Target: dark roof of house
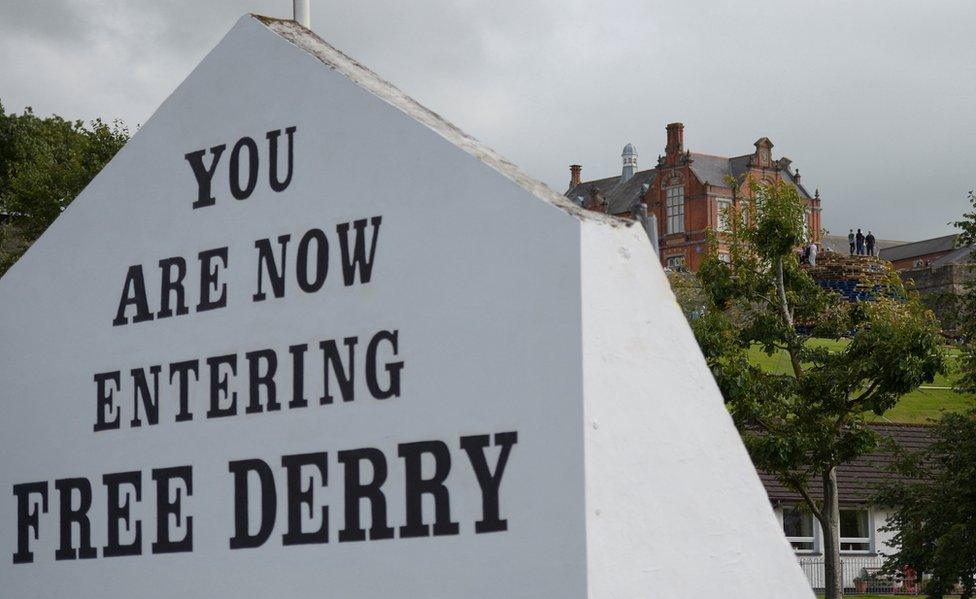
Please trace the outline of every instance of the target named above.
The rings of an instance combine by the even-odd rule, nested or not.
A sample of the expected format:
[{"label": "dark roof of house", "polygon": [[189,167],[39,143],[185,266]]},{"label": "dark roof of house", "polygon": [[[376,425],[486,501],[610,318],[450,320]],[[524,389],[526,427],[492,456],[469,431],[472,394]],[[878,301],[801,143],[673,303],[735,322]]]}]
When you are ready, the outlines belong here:
[{"label": "dark roof of house", "polygon": [[[596,189],[608,202],[608,213],[613,214],[622,214],[630,211],[636,200],[643,185],[652,183],[657,175],[657,170],[653,168],[638,172],[628,180],[620,184],[621,175],[583,182],[566,191],[565,196],[575,201],[580,197],[587,200],[591,190]],[[692,160],[690,167],[695,176],[703,183],[724,187],[728,185],[726,178],[730,176],[740,181],[747,172],[751,154],[730,158],[697,153],[689,153]],[[780,173],[784,181],[796,188],[804,199],[808,199],[812,197],[801,184],[796,183],[793,173],[787,168],[782,168]]]},{"label": "dark roof of house", "polygon": [[[866,504],[877,490],[877,485],[893,476],[886,471],[894,459],[890,449],[882,448],[877,451],[863,456],[851,462],[838,467],[837,472],[839,502],[843,505]],[[891,439],[898,445],[908,451],[917,451],[925,448],[933,442],[932,433],[933,427],[929,425],[891,424],[872,424],[872,428],[882,435]],[[775,503],[801,502],[802,498],[799,494],[781,485],[774,475],[760,472],[760,476],[770,500]],[[809,490],[811,495],[817,499],[823,498],[820,484],[812,484]]]},{"label": "dark roof of house", "polygon": [[620,184],[621,176],[612,177],[590,181],[585,181],[567,191],[564,195],[574,201],[579,197],[588,200],[591,189],[596,189],[608,203],[608,213],[613,214],[622,214],[630,211],[636,202],[644,184],[651,184],[656,177],[657,173],[655,169],[649,169],[635,173],[630,179]]},{"label": "dark roof of house", "polygon": [[698,153],[691,153],[691,157],[692,161],[690,166],[692,171],[701,182],[724,187],[729,186],[725,179],[733,174],[730,167],[730,161],[728,158]]},{"label": "dark roof of house", "polygon": [[[737,181],[741,181],[748,172],[750,163],[754,154],[747,154],[745,155],[728,158],[731,174]],[[801,183],[797,183],[794,174],[788,167],[779,170],[783,180],[797,189],[801,197],[808,199],[813,197],[805,188]],[[787,159],[787,165],[792,164]]]},{"label": "dark roof of house", "polygon": [[745,155],[733,157],[729,159],[730,167],[732,175],[737,180],[741,180],[748,171],[748,168],[753,155],[751,154],[747,154]]},{"label": "dark roof of house", "polygon": [[793,173],[788,168],[780,170],[780,173],[784,181],[796,188],[801,198],[808,199],[812,198],[803,185],[797,182]]},{"label": "dark roof of house", "polygon": [[955,248],[955,246],[958,234],[951,234],[945,236],[913,242],[897,246],[884,249],[879,252],[880,256],[890,261],[900,260],[923,256],[935,253],[949,251]]},{"label": "dark roof of house", "polygon": [[952,264],[964,264],[972,261],[974,252],[976,252],[976,247],[972,246],[965,246],[956,249],[948,254],[942,256],[931,262],[930,266],[936,268]]},{"label": "dark roof of house", "polygon": [[569,189],[564,195],[575,200],[578,195],[584,198],[588,197],[590,190],[595,189],[605,195],[616,186],[620,179],[620,175],[611,177],[589,181],[584,181],[576,186]]},{"label": "dark roof of house", "polygon": [[641,195],[641,191],[644,184],[650,185],[655,179],[657,174],[655,170],[646,170],[637,172],[633,176],[623,183],[618,185],[611,191],[611,195],[608,199],[609,203],[608,212],[611,214],[620,214],[625,212],[629,212],[636,203]]}]

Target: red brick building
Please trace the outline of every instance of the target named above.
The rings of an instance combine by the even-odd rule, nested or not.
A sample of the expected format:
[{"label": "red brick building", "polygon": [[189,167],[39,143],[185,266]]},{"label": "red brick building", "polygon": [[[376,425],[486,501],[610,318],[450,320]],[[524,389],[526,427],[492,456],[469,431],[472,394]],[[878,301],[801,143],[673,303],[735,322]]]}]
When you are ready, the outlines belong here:
[{"label": "red brick building", "polygon": [[624,148],[622,173],[617,176],[582,182],[580,165],[571,165],[571,182],[565,195],[587,208],[633,219],[640,202],[646,204],[648,214],[656,217],[659,240],[658,254],[664,266],[684,266],[692,270],[697,270],[705,250],[706,232],[709,228],[719,233],[721,256],[726,248],[721,242],[723,230],[728,228],[722,215],[728,207],[746,212],[751,194],[748,183],[750,177],[758,182],[784,181],[796,188],[807,204],[805,220],[810,238],[819,240],[821,228],[821,213],[819,191],[811,196],[802,184],[799,170],[793,170],[789,158],[772,159],[773,142],[764,137],[754,142],[755,150],[751,153],[729,158],[691,152],[685,149],[682,123],[667,124],[667,139],[664,156],[659,156],[656,167],[642,171],[637,169],[637,153],[630,143]]}]

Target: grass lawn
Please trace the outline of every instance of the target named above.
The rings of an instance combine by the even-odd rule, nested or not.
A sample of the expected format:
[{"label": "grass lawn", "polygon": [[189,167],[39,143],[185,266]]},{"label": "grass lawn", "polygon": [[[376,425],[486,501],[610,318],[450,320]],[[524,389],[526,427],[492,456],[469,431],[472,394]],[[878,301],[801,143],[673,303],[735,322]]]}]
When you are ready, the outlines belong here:
[{"label": "grass lawn", "polygon": [[[882,416],[870,414],[869,419],[884,422],[911,423],[924,423],[932,419],[938,419],[944,411],[963,412],[976,406],[976,399],[973,395],[957,393],[950,388],[953,383],[952,367],[958,354],[958,350],[952,349],[950,353],[950,372],[948,376],[939,376],[932,382],[915,391],[906,395],[891,409]],[[786,374],[792,371],[787,353],[781,351],[768,356],[755,346],[750,352],[752,361],[757,365],[770,372]],[[812,339],[810,343],[835,349],[842,349],[843,342]]]}]

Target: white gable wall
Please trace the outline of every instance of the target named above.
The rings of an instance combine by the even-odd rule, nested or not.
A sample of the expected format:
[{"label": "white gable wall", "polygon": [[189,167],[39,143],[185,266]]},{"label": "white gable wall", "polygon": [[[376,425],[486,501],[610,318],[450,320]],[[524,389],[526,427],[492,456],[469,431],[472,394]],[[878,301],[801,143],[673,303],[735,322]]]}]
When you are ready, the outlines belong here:
[{"label": "white gable wall", "polygon": [[723,596],[758,598],[808,597],[812,594],[774,515],[763,488],[710,376],[699,350],[644,233],[640,228],[616,229],[584,222],[582,250],[587,546],[590,597],[634,597],[666,595],[710,596],[719,591]]},{"label": "white gable wall", "polygon": [[[1,423],[0,533],[8,557],[0,561],[0,578],[10,596],[58,596],[72,589],[81,597],[128,596],[137,588],[139,597],[302,596],[340,588],[359,597],[582,597],[585,584],[582,489],[578,220],[539,199],[249,18],[244,18],[12,271],[0,281],[0,372],[8,415]],[[520,433],[506,474],[502,508],[511,521],[508,532],[475,536],[470,524],[481,516],[481,497],[472,475],[458,464],[451,516],[465,525],[458,536],[338,545],[333,536],[342,523],[341,472],[337,467],[322,499],[332,505],[333,539],[329,545],[281,548],[285,497],[279,492],[279,521],[267,547],[229,552],[233,494],[227,461],[258,456],[273,462],[282,454],[376,446],[395,457],[396,443],[441,438],[455,447],[459,435],[511,430]],[[405,362],[403,397],[381,403],[366,397],[347,404],[316,406],[322,383],[307,376],[310,408],[216,420],[205,419],[205,371],[192,401],[195,420],[174,424],[174,405],[165,403],[158,427],[92,433],[95,410],[93,373],[274,346],[283,357],[288,345],[363,334],[398,327]],[[44,516],[34,565],[10,564],[16,537],[12,483],[82,475],[98,482],[102,473],[193,462],[194,492],[185,505],[195,520],[193,553],[55,563],[56,518]],[[197,251],[229,245],[228,308],[117,328],[111,325],[129,264],[145,264],[150,293],[158,292],[157,260],[171,256],[187,256],[193,279]],[[330,279],[319,294],[301,294],[293,283],[284,299],[251,303],[256,277],[254,240],[290,233],[292,260],[299,236],[311,227],[321,227],[333,242]],[[251,135],[263,150],[265,131],[297,124],[294,181],[284,193],[270,192],[263,169],[254,196],[238,202],[227,193],[227,155],[238,136]],[[335,224],[376,215],[383,216],[373,280],[363,287],[341,288]],[[216,206],[191,210],[197,187],[183,153],[222,143],[229,144],[215,182]],[[403,475],[393,462],[387,486],[391,525],[403,524]],[[133,515],[143,520],[146,554],[154,535],[151,481]],[[93,516],[94,545],[105,545],[105,522],[101,506]],[[231,386],[245,402],[246,378],[241,375]],[[288,399],[292,388],[284,376],[277,394]],[[132,415],[126,398],[124,420]]]}]

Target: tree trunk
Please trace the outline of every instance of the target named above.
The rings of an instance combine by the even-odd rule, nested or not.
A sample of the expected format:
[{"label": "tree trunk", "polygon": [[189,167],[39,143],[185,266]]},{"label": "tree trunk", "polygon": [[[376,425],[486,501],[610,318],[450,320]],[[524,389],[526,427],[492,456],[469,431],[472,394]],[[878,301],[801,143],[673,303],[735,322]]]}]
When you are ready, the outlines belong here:
[{"label": "tree trunk", "polygon": [[793,315],[787,299],[785,287],[783,257],[779,256],[775,259],[776,280],[777,294],[781,316],[791,331],[789,342],[787,349],[795,376],[798,380],[802,375],[802,366],[798,357],[795,339],[796,335],[794,326]]},{"label": "tree trunk", "polygon": [[843,572],[840,560],[840,532],[839,505],[837,491],[836,469],[832,467],[823,476],[823,493],[824,501],[821,512],[823,517],[821,523],[823,534],[823,543],[825,578],[825,599],[843,599]]}]

